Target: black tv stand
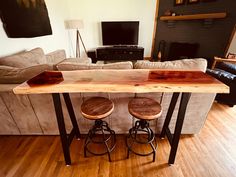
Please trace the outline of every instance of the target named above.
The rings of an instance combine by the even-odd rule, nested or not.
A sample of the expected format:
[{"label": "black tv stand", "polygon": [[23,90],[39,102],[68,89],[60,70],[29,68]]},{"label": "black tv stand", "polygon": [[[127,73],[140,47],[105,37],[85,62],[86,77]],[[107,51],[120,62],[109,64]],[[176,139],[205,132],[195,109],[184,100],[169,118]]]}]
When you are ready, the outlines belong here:
[{"label": "black tv stand", "polygon": [[115,45],[111,47],[117,48],[116,47],[120,48],[123,47],[129,47],[126,45]]},{"label": "black tv stand", "polygon": [[115,45],[111,47],[118,48],[138,48],[138,46],[134,45]]},{"label": "black tv stand", "polygon": [[143,60],[144,50],[144,48],[143,47],[133,46],[127,46],[119,45],[121,46],[104,47],[100,47],[96,49],[97,56],[97,60],[107,61],[110,60],[126,61],[139,60]]}]

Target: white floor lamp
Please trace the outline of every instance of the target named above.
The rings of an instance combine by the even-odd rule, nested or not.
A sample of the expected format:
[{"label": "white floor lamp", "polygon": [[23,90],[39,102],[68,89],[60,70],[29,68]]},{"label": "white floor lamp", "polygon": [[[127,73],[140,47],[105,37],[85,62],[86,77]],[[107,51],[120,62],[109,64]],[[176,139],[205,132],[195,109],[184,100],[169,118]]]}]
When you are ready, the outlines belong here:
[{"label": "white floor lamp", "polygon": [[80,29],[82,29],[84,25],[83,26],[83,21],[81,20],[66,20],[65,23],[65,28],[68,29],[76,29],[76,58],[80,57],[81,56],[80,52],[80,48],[79,39],[80,39],[84,49],[86,55],[87,57],[87,52],[81,36],[79,30]]}]

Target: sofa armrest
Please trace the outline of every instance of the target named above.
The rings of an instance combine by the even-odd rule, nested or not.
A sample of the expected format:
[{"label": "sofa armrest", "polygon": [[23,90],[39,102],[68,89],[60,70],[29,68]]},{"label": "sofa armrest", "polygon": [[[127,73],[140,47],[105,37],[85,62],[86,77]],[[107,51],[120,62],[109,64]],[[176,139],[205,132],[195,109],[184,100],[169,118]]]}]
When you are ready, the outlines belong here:
[{"label": "sofa armrest", "polygon": [[218,65],[219,65],[223,62],[224,63],[225,62],[229,63],[227,62],[231,63],[235,63],[236,65],[236,59],[224,58],[215,56],[214,59],[213,63],[211,67],[211,69],[214,69],[216,66],[218,69]]},{"label": "sofa armrest", "polygon": [[224,70],[218,69],[217,68],[213,70],[209,69],[207,69],[207,74],[208,74],[214,77],[224,83],[228,85],[229,86],[235,85],[236,83],[236,75],[228,72]]},{"label": "sofa armrest", "polygon": [[236,62],[235,64],[231,63],[222,62],[218,64],[217,67],[219,69],[226,71],[235,75],[236,75]]},{"label": "sofa armrest", "polygon": [[56,50],[56,51],[46,54],[46,59],[48,64],[56,64],[62,61],[66,58],[65,50]]}]

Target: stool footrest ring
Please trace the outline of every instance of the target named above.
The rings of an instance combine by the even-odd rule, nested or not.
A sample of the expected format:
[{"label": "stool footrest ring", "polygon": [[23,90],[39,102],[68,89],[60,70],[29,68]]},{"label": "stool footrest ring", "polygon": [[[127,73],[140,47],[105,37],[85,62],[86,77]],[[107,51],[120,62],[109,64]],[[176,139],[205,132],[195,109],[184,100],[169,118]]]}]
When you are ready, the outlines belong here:
[{"label": "stool footrest ring", "polygon": [[[114,131],[109,128],[107,122],[100,120],[96,120],[95,123],[95,125],[90,129],[88,134],[85,140],[84,150],[84,154],[85,158],[87,156],[86,152],[89,152],[90,154],[97,155],[101,155],[108,154],[109,160],[111,163],[110,151],[111,153],[114,149],[116,144],[116,136]],[[88,146],[90,144],[104,144],[106,147],[106,151],[101,153],[96,153],[89,149]],[[98,141],[99,140],[95,140],[96,135],[98,135],[97,131],[98,132],[100,132],[102,137],[102,140]],[[109,141],[111,141],[110,145],[109,146]],[[109,134],[105,134],[106,131]]]},{"label": "stool footrest ring", "polygon": [[[155,161],[156,151],[156,150],[158,146],[156,141],[155,136],[152,130],[151,128],[150,130],[149,123],[145,120],[139,120],[135,122],[135,126],[133,127],[129,130],[129,134],[126,139],[126,145],[128,149],[127,156],[128,159],[129,157],[129,153],[130,151],[137,155],[143,156],[147,156],[153,154],[153,162]],[[135,151],[134,151],[133,147],[132,147],[134,143],[143,144],[151,145],[150,146],[152,150],[152,151],[148,153],[139,153]],[[147,137],[143,139],[146,141],[142,141],[138,139],[138,133],[140,133],[140,132],[147,136]]]}]

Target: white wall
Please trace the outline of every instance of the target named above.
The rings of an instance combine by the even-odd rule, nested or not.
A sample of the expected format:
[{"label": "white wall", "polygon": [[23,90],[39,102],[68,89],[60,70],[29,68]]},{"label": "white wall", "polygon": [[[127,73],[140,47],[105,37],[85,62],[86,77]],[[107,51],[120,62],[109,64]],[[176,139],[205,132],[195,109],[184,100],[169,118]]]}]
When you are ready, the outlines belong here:
[{"label": "white wall", "polygon": [[227,53],[232,53],[236,54],[236,30],[234,36],[230,45]]},{"label": "white wall", "polygon": [[95,48],[102,45],[101,33],[101,29],[100,22],[103,21],[120,21],[131,20],[129,21],[135,20],[140,21],[139,41],[139,45],[145,48],[145,56],[151,56],[152,34],[153,36],[154,22],[155,14],[156,0],[67,0],[69,5],[68,4],[70,15],[69,13],[70,18],[83,19],[84,23],[84,29],[80,32],[82,33],[82,37],[88,49]]},{"label": "white wall", "polygon": [[45,36],[32,38],[8,38],[2,26],[2,22],[0,20],[0,56],[3,56],[14,53],[24,50],[28,50],[37,47],[42,47],[46,53],[53,51],[57,49],[64,49],[68,50],[67,34],[65,29],[64,28],[64,19],[69,17],[68,16],[68,10],[66,2],[63,0],[57,1],[59,0],[46,0],[45,2],[47,6],[48,11],[51,25],[53,34]]},{"label": "white wall", "polygon": [[45,0],[47,7],[52,28],[53,35],[33,38],[8,38],[4,30],[0,20],[0,56],[4,56],[24,50],[28,50],[37,47],[42,47],[46,53],[58,49],[65,49],[68,56],[74,56],[70,46],[72,40],[74,43],[74,34],[65,30],[64,25],[64,21],[68,19],[82,19],[84,22],[84,29],[80,30],[84,42],[87,49],[90,49],[102,46],[100,22],[103,21],[110,21],[115,20],[119,21],[130,20],[136,20],[140,21],[139,45],[145,48],[145,56],[149,57],[151,54],[152,37],[153,33],[155,12],[156,0]]}]

